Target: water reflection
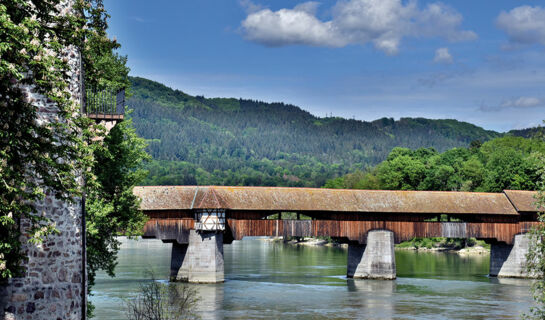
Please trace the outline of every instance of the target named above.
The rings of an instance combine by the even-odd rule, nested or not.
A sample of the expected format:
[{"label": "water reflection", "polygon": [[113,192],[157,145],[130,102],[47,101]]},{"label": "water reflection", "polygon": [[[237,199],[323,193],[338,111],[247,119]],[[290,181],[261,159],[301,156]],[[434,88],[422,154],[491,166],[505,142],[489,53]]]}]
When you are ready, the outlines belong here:
[{"label": "water reflection", "polygon": [[354,306],[360,309],[360,314],[374,315],[374,317],[382,319],[389,319],[393,318],[394,312],[394,306],[395,300],[390,299],[396,288],[396,281],[371,280],[357,279],[347,279],[347,286],[348,292],[358,292],[353,296],[358,297]]},{"label": "water reflection", "polygon": [[418,252],[407,250],[398,250],[396,253],[397,277],[428,278],[451,280],[467,280],[488,282],[489,260],[489,255],[468,255],[462,256],[455,253]]},{"label": "water reflection", "polygon": [[[216,285],[194,285],[201,299],[197,308],[204,319],[431,319],[513,319],[529,309],[531,301],[529,289],[530,281],[518,279],[496,279],[487,277],[489,262],[487,255],[461,257],[455,254],[435,253],[396,252],[398,280],[392,281],[346,279],[346,251],[340,248],[314,247],[297,247],[257,240],[237,241],[224,247],[226,283]],[[91,299],[97,307],[97,319],[125,319],[123,312],[123,299],[133,296],[139,284],[149,278],[147,271],[153,269],[157,278],[168,279],[170,260],[170,245],[153,240],[144,240],[138,242],[124,241],[117,269],[117,278],[111,279],[100,273]]]},{"label": "water reflection", "polygon": [[192,285],[196,290],[196,292],[199,298],[199,302],[197,306],[197,310],[203,319],[223,319],[224,317],[223,313],[224,293],[224,285],[216,285],[204,284],[202,285]]}]

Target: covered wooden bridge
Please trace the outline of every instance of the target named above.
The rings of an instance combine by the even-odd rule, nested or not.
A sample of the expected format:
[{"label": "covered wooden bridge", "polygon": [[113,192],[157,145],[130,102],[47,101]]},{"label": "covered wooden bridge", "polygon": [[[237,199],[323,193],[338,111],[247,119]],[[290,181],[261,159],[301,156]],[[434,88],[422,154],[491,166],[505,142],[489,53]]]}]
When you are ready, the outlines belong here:
[{"label": "covered wooden bridge", "polygon": [[[506,190],[501,193],[417,191],[355,190],[309,188],[198,186],[151,186],[134,188],[134,193],[142,199],[141,208],[150,218],[145,227],[144,236],[191,247],[191,233],[214,236],[217,243],[220,234],[222,244],[241,239],[246,236],[256,236],[331,237],[350,244],[354,248],[359,248],[361,261],[370,259],[363,257],[366,245],[371,245],[370,241],[387,242],[386,246],[393,251],[393,244],[417,237],[444,237],[467,238],[472,237],[485,240],[497,247],[510,248],[517,243],[516,236],[526,233],[537,221],[538,210],[534,204],[536,192]],[[292,220],[270,219],[271,215],[284,212],[295,212],[311,218],[304,220]],[[371,240],[379,231],[387,233],[387,239]],[[508,258],[510,249],[506,257],[501,257],[498,261]]]}]

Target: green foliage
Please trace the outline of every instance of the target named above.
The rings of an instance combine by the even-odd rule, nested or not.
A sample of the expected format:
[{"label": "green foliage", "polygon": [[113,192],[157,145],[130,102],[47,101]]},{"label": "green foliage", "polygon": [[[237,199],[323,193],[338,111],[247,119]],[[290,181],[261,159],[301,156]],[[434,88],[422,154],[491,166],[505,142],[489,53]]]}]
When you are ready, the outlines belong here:
[{"label": "green foliage", "polygon": [[485,243],[484,241],[473,238],[465,239],[467,238],[453,238],[434,237],[430,238],[414,238],[409,241],[405,241],[395,246],[398,248],[413,249],[417,249],[422,248],[431,249],[435,248],[443,250],[457,250],[468,247],[473,247],[477,245],[481,246],[488,249],[490,248],[490,245]]},{"label": "green foliage", "polygon": [[132,192],[133,187],[141,182],[148,173],[142,169],[143,162],[149,157],[144,150],[146,143],[136,135],[131,120],[128,119],[116,125],[104,139],[103,144],[97,144],[94,151],[95,159],[93,170],[97,178],[97,183],[93,185],[88,185],[87,204],[87,251],[89,288],[93,285],[96,272],[100,269],[105,270],[110,276],[114,276],[114,269],[116,265],[116,258],[119,247],[119,242],[115,237],[121,234],[131,236],[140,234],[146,220],[145,216],[139,209],[139,200]]},{"label": "green foliage", "polygon": [[[39,243],[56,229],[47,218],[35,209],[34,204],[48,194],[68,202],[84,194],[80,177],[81,172],[86,182],[89,280],[92,286],[96,270],[103,269],[112,275],[119,243],[114,238],[120,231],[131,235],[141,232],[144,220],[143,214],[137,210],[138,202],[132,193],[132,187],[140,182],[146,173],[140,167],[146,158],[144,141],[137,137],[129,120],[115,127],[103,143],[99,142],[105,131],[78,112],[81,106],[72,100],[69,86],[72,76],[68,57],[64,51],[67,47],[80,48],[86,85],[98,90],[123,88],[129,85],[126,57],[119,56],[114,52],[120,45],[106,36],[107,16],[101,0],[77,0],[72,13],[65,14],[59,11],[61,0],[28,1],[24,0],[7,0],[0,3],[0,238],[0,280],[21,275],[20,263],[26,256],[21,250],[19,221],[23,224],[29,243]],[[57,104],[59,120],[51,123],[38,119],[38,108],[32,104],[32,96],[23,90],[23,85],[32,85],[36,91]]]},{"label": "green foliage", "polygon": [[468,148],[456,148],[440,153],[432,149],[422,149],[412,150],[405,148],[394,148],[385,161],[365,172],[358,171],[329,181],[324,186],[332,188],[406,190],[470,191],[493,192],[500,192],[505,189],[522,190],[533,190],[537,188],[540,177],[536,170],[539,166],[539,161],[535,155],[545,152],[545,142],[537,139],[528,139],[520,137],[508,136],[494,139],[483,144],[473,144]]},{"label": "green foliage", "polygon": [[[478,139],[485,141],[500,135],[466,123],[450,120],[436,120],[403,118],[397,121],[386,118],[371,122],[351,120],[333,117],[319,118],[295,106],[281,103],[267,103],[253,100],[194,97],[156,82],[141,78],[130,78],[134,95],[128,102],[133,109],[134,124],[138,134],[149,141],[148,150],[154,160],[148,167],[150,174],[144,183],[148,185],[165,184],[207,184],[317,187],[323,186],[328,180],[356,170],[363,170],[384,160],[393,147],[402,146],[407,148],[432,147],[442,151],[455,147],[466,146],[472,141]],[[363,185],[374,184],[372,180]]]},{"label": "green foliage", "polygon": [[[92,161],[91,150],[85,141],[92,135],[88,119],[77,117],[79,105],[72,100],[69,85],[72,76],[68,58],[63,49],[80,45],[87,31],[83,27],[85,20],[75,13],[60,14],[59,7],[60,0],[34,1],[8,0],[0,2],[0,280],[21,275],[20,263],[26,255],[21,250],[19,221],[23,221],[25,237],[30,243],[37,243],[56,230],[50,221],[35,209],[34,204],[48,194],[62,200],[70,201],[82,192],[76,172],[86,172]],[[38,108],[32,104],[32,97],[23,85],[32,85],[34,91],[55,102],[58,108],[59,121],[49,123],[38,118]],[[83,2],[78,0],[75,6],[76,12],[82,8]]]},{"label": "green foliage", "polygon": [[[532,275],[540,277],[532,284],[533,297],[537,305],[531,308],[529,313],[523,316],[524,319],[545,319],[545,278],[542,276],[545,275],[545,240],[545,214],[542,209],[545,207],[545,153],[534,154],[534,159],[539,165],[536,173],[539,177],[538,187],[539,191],[536,200],[536,206],[542,210],[538,215],[538,220],[542,223],[532,228],[530,232],[530,245],[527,257],[527,271]],[[539,139],[544,139],[541,135]]]},{"label": "green foliage", "polygon": [[[148,172],[142,168],[149,157],[145,151],[147,145],[143,139],[137,136],[128,112],[126,112],[124,121],[113,127],[103,139],[92,143],[94,161],[91,169],[94,179],[86,181],[86,218],[88,291],[91,291],[97,270],[104,270],[108,275],[113,276],[120,244],[116,237],[121,234],[129,236],[141,235],[146,219],[145,215],[139,210],[139,199],[133,195],[133,187],[140,184]],[[95,90],[88,97],[91,108],[95,105],[96,95],[102,95],[106,92],[116,91],[125,87],[129,92],[128,68],[126,64],[127,58],[120,56],[114,51],[121,46],[116,41],[108,38],[106,32],[108,15],[104,9],[102,1],[94,0],[86,8],[86,19],[89,32],[82,53],[85,72],[85,85]],[[93,306],[88,304],[88,317],[92,316]],[[108,96],[99,96],[101,101]]]},{"label": "green foliage", "polygon": [[180,320],[199,319],[195,309],[196,304],[199,299],[195,288],[190,287],[186,284],[176,284],[174,283],[166,284],[153,280],[151,282],[141,285],[137,296],[126,301],[127,315],[127,319],[132,320]]},{"label": "green foliage", "polygon": [[106,11],[103,4],[103,0],[86,0],[85,11],[83,11],[85,18],[87,32],[82,50],[82,56],[85,72],[85,83],[87,88],[92,88],[95,90],[111,89],[115,91],[119,89],[131,87],[128,77],[129,68],[126,66],[127,56],[121,56],[115,51],[121,46],[116,39],[111,39],[107,36],[106,31],[108,27],[107,19],[110,17]]}]

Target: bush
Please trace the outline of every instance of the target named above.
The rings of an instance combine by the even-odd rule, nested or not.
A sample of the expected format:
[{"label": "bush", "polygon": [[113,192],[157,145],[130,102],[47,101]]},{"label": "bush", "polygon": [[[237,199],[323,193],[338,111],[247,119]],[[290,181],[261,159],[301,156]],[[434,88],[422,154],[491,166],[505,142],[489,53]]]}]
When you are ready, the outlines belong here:
[{"label": "bush", "polygon": [[127,318],[130,320],[166,320],[197,319],[199,318],[195,311],[195,306],[199,299],[195,289],[185,284],[177,284],[171,283],[167,284],[161,283],[152,278],[151,282],[141,285],[139,293],[136,297],[130,300],[126,301],[127,311]]}]

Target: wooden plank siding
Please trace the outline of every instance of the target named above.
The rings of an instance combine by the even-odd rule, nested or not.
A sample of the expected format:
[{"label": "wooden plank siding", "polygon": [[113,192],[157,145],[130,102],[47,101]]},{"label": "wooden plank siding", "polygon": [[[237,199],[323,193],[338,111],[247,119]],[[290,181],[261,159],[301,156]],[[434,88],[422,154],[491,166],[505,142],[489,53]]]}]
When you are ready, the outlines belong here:
[{"label": "wooden plank siding", "polygon": [[[396,244],[416,237],[471,237],[493,241],[498,241],[512,244],[515,235],[526,232],[539,222],[502,223],[486,222],[452,222],[400,221],[354,221],[332,220],[295,220],[247,219],[229,219],[227,221],[227,233],[231,233],[228,238],[236,240],[249,236],[319,237],[332,237],[366,244],[367,233],[371,230],[383,229],[393,231]],[[146,224],[144,230],[144,237],[160,239],[167,242],[176,241],[180,243],[187,243],[190,229],[194,229],[194,218],[152,218]],[[455,231],[445,232],[447,227]]]},{"label": "wooden plank siding", "polygon": [[[511,244],[516,234],[528,232],[537,222],[537,209],[534,204],[536,192],[506,190],[501,193],[410,191],[354,190],[307,188],[196,186],[151,186],[135,188],[134,193],[142,199],[141,208],[150,219],[145,227],[144,237],[152,237],[167,241],[187,242],[190,229],[194,228],[195,213],[200,210],[215,209],[224,210],[226,215],[225,241],[239,240],[246,236],[263,236],[332,237],[347,241],[366,242],[367,233],[371,230],[383,229],[393,231],[397,243],[417,237],[472,237]],[[313,220],[271,220],[266,217],[280,212],[295,212],[309,216]],[[442,223],[437,218],[446,215],[451,221]]]}]

